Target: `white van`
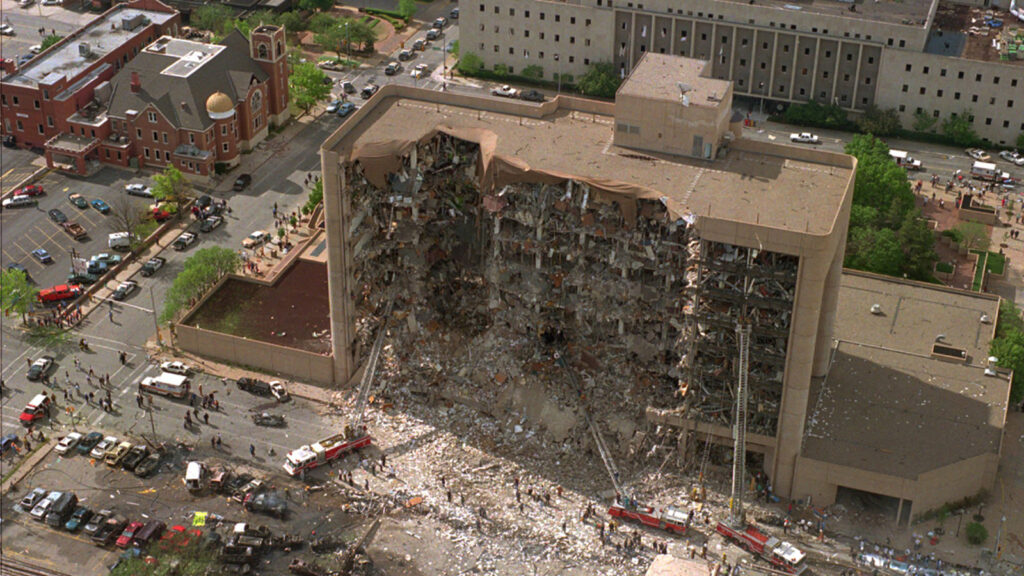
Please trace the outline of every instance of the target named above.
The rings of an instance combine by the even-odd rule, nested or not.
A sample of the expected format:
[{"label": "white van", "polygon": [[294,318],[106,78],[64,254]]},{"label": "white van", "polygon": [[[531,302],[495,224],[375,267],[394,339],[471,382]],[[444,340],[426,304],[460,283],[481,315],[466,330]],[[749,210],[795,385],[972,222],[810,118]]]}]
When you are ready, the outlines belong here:
[{"label": "white van", "polygon": [[162,372],[159,376],[143,378],[139,383],[139,390],[147,392],[177,398],[184,398],[189,390],[188,377],[183,375]]},{"label": "white van", "polygon": [[985,180],[997,180],[995,181],[1007,180],[1010,178],[1009,174],[1000,170],[994,163],[975,161],[972,166],[971,171],[971,175],[975,178]]},{"label": "white van", "polygon": [[199,491],[204,488],[205,480],[205,467],[202,462],[192,461],[187,464],[185,477],[183,482],[187,489],[191,491]]},{"label": "white van", "polygon": [[120,250],[125,251],[130,250],[132,240],[131,235],[127,232],[116,232],[108,235],[108,248],[115,250]]},{"label": "white van", "polygon": [[908,154],[908,152],[900,150],[890,150],[889,154],[896,162],[900,166],[911,171],[922,170],[922,164],[920,160],[915,159]]}]

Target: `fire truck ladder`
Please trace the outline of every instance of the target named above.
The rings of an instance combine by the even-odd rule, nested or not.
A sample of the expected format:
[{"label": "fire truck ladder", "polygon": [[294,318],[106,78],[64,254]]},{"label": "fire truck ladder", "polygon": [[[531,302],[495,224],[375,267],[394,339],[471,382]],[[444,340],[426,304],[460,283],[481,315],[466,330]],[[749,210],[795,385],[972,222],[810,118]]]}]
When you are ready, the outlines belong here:
[{"label": "fire truck ladder", "polygon": [[[598,427],[590,414],[588,405],[583,405],[584,418],[587,425],[590,430],[596,446],[615,489],[618,494],[625,494],[622,490],[619,482],[620,474],[602,436]],[[572,385],[573,389],[582,395],[582,390],[579,381],[575,372],[569,364],[567,356],[556,352],[554,356],[556,363],[560,365],[564,370],[569,378]]]},{"label": "fire truck ladder", "polygon": [[356,422],[363,422],[366,407],[368,402],[369,394],[375,376],[377,363],[382,349],[393,305],[395,299],[391,298],[386,305],[374,344],[370,351],[361,381],[359,392],[353,412],[356,416]]},{"label": "fire truck ladder", "polygon": [[750,324],[737,324],[736,329],[739,351],[738,373],[735,416],[734,421],[734,446],[733,471],[730,506],[731,512],[731,519],[734,525],[740,526],[745,524],[743,501],[745,474],[747,406],[748,402],[749,339],[751,332]]}]

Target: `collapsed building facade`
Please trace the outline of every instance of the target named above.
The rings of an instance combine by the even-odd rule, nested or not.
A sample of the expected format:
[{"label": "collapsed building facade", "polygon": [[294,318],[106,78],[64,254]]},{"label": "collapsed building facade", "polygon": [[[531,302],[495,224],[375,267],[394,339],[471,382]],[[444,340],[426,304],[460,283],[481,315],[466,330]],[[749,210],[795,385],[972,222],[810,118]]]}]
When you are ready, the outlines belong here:
[{"label": "collapsed building facade", "polygon": [[[486,408],[507,408],[523,396],[508,389],[518,387],[559,399],[557,405],[540,411],[574,423],[581,410],[595,410],[612,420],[645,420],[679,430],[679,448],[685,450],[688,438],[730,439],[738,322],[752,325],[750,451],[759,454],[779,493],[789,495],[804,425],[811,379],[826,373],[853,182],[854,159],[840,154],[744,140],[731,108],[731,83],[707,78],[705,62],[650,54],[621,86],[614,105],[563,97],[538,105],[386,86],[322,146],[335,374],[340,384],[354,377],[389,301],[395,300],[390,327],[395,375],[433,395],[458,389]],[[572,390],[555,362],[563,352],[583,375],[581,389]]]}]

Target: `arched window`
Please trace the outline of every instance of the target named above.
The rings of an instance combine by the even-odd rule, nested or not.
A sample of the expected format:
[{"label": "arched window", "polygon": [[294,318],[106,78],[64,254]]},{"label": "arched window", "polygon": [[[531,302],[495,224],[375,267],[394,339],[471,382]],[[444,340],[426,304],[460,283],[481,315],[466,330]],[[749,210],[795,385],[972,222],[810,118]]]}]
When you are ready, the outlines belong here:
[{"label": "arched window", "polygon": [[267,59],[269,55],[268,52],[268,48],[266,44],[261,43],[258,48],[258,57],[262,59]]},{"label": "arched window", "polygon": [[263,96],[261,90],[256,90],[253,94],[250,102],[251,110],[254,115],[260,112],[262,108],[262,104]]}]

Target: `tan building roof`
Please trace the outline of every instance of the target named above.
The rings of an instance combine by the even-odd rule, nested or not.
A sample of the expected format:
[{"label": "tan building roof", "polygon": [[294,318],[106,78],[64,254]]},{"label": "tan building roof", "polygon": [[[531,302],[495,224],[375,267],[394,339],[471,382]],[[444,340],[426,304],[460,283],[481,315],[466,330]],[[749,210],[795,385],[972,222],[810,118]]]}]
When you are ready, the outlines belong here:
[{"label": "tan building roof", "polygon": [[628,96],[676,101],[681,100],[682,91],[686,91],[689,105],[698,106],[717,107],[720,99],[728,92],[731,82],[700,76],[709,62],[703,60],[684,58],[672,55],[646,52],[617,91],[617,96]]},{"label": "tan building roof", "polygon": [[488,98],[457,96],[468,105],[447,105],[425,101],[435,93],[404,87],[384,88],[404,94],[424,94],[424,100],[405,97],[387,97],[385,89],[346,122],[324,146],[341,152],[346,158],[353,149],[383,142],[417,140],[439,128],[483,129],[496,135],[495,154],[536,169],[639,187],[659,193],[672,210],[802,233],[824,235],[833,229],[851,176],[851,169],[782,156],[789,153],[807,153],[784,145],[763,146],[778,155],[732,149],[727,156],[711,162],[682,157],[642,153],[613,145],[614,117],[557,109],[539,119],[514,112],[531,106]]},{"label": "tan building roof", "polygon": [[[966,350],[972,363],[981,364],[987,359],[989,343],[993,337],[999,302],[999,297],[946,288],[942,286],[906,281],[853,271],[845,271],[842,278],[835,332],[835,339],[879,346],[920,355],[930,355],[939,335],[943,335],[942,344]],[[871,306],[880,304],[881,315],[871,314]],[[990,323],[981,323],[982,316],[987,316]]]}]

